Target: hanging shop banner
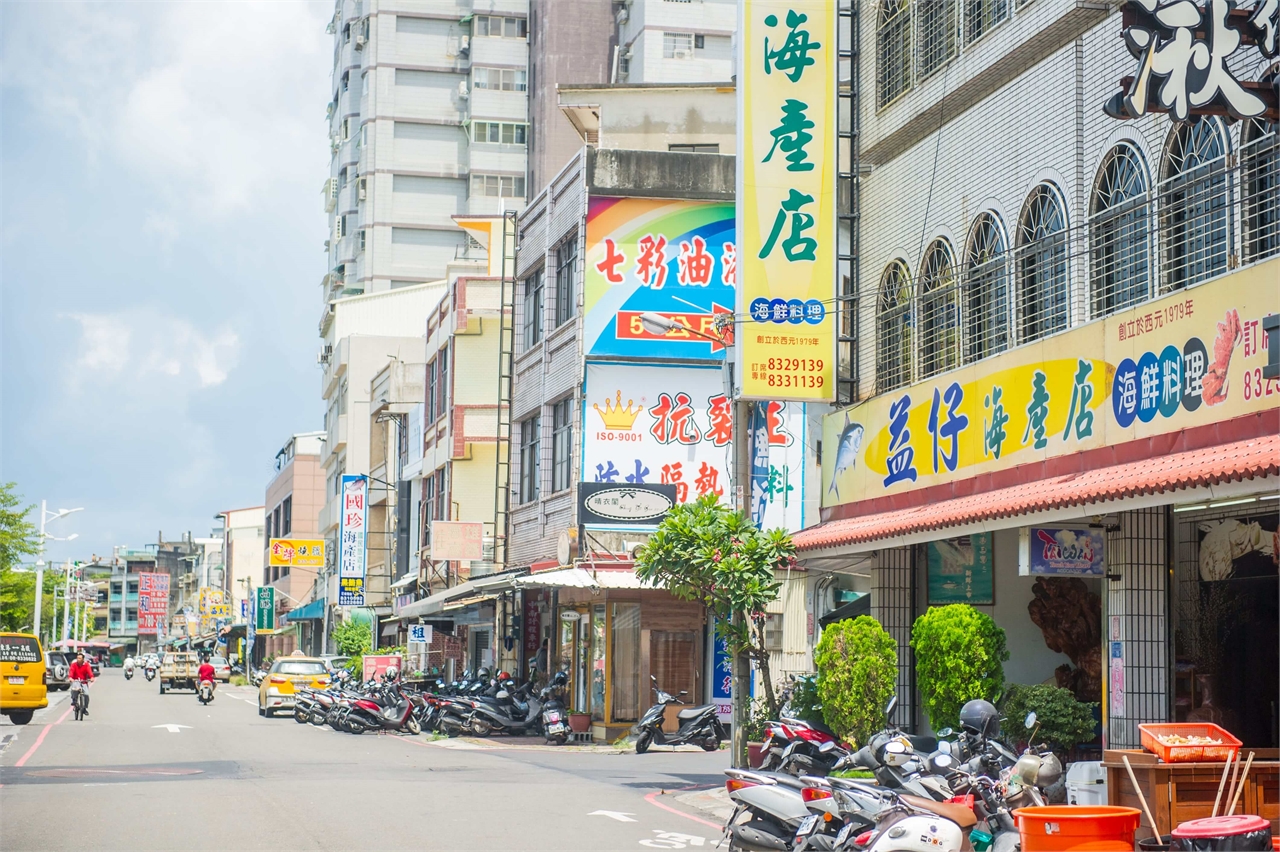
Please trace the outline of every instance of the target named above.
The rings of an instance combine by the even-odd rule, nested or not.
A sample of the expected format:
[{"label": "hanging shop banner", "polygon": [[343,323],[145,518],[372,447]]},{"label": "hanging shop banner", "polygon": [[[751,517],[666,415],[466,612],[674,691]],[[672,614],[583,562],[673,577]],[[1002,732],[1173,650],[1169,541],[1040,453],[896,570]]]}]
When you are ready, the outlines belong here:
[{"label": "hanging shop banner", "polygon": [[1276,309],[1275,282],[1280,279],[1280,259],[1268,261],[911,386],[882,394],[824,418],[823,507],[872,499],[1021,466],[1030,466],[1048,459],[1180,431],[1280,407],[1280,380],[1263,376],[1270,357],[1261,322]]},{"label": "hanging shop banner", "polygon": [[1105,576],[1105,541],[1104,530],[1089,528],[1030,528],[1028,539],[1028,563],[1030,575]]},{"label": "hanging shop banner", "polygon": [[[653,312],[716,339],[722,336],[715,326],[717,316],[730,321],[734,312],[737,259],[734,240],[734,209],[733,204],[632,198],[592,197],[588,205],[584,275],[584,347],[587,357],[631,357],[723,360],[726,346],[680,328],[666,332],[645,330],[640,314]],[[730,340],[733,326],[730,322],[726,329]]]},{"label": "hanging shop banner", "polygon": [[731,721],[733,713],[732,704],[733,664],[732,655],[728,652],[727,642],[717,631],[714,638],[712,688],[711,702],[715,704],[718,718],[723,722]]},{"label": "hanging shop banner", "polygon": [[432,643],[433,635],[433,626],[422,624],[410,624],[408,627],[408,643],[428,646]]},{"label": "hanging shop banner", "polygon": [[738,57],[737,238],[743,271],[736,309],[739,320],[736,363],[738,385],[745,398],[826,401],[834,398],[836,247],[836,132],[835,105],[837,74],[836,0],[741,0]]},{"label": "hanging shop banner", "polygon": [[305,568],[323,568],[325,563],[325,542],[321,539],[293,539],[271,538],[269,550],[269,566]]},{"label": "hanging shop banner", "polygon": [[963,603],[973,605],[994,605],[994,569],[991,532],[954,537],[927,544],[928,585],[928,605]]},{"label": "hanging shop banner", "polygon": [[138,575],[138,634],[157,634],[162,631],[168,615],[170,576],[163,572],[142,572]]},{"label": "hanging shop banner", "polygon": [[673,484],[623,484],[607,482],[581,482],[578,487],[579,504],[578,509],[578,524],[593,527],[632,526],[657,526],[677,500],[677,487]]},{"label": "hanging shop banner", "polygon": [[[583,427],[583,470],[586,481],[618,485],[673,484],[676,503],[684,503],[710,493],[730,502],[729,484],[732,459],[732,406],[724,391],[720,368],[588,364]],[[792,531],[803,528],[805,420],[803,404],[773,402],[765,404],[770,473],[766,486],[767,503],[762,522],[766,528],[782,527]]]},{"label": "hanging shop banner", "polygon": [[255,632],[271,632],[275,630],[275,588],[270,586],[262,586],[255,590],[254,603],[254,626]]},{"label": "hanging shop banner", "polygon": [[368,481],[366,477],[355,475],[343,475],[341,483],[341,513],[339,548],[339,606],[364,606],[364,582],[366,570],[366,530]]},{"label": "hanging shop banner", "polygon": [[403,672],[403,658],[399,655],[362,655],[362,678],[366,681],[373,680],[382,681],[387,670],[393,667],[399,672]]}]

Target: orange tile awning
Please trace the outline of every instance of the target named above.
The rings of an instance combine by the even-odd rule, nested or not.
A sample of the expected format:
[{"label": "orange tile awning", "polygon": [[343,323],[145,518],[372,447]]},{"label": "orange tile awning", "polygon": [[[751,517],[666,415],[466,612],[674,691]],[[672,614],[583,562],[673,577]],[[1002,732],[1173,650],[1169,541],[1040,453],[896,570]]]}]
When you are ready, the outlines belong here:
[{"label": "orange tile awning", "polygon": [[1248,480],[1280,473],[1280,436],[1272,435],[1044,479],[1036,482],[941,501],[914,507],[825,522],[797,533],[792,537],[799,551],[870,542],[923,531],[936,530],[1033,513],[1211,485]]}]

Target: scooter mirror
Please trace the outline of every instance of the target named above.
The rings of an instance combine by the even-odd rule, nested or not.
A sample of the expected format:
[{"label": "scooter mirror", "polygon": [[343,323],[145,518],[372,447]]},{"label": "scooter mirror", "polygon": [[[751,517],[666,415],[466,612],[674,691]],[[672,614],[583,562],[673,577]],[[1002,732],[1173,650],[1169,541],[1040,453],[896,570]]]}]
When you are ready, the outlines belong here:
[{"label": "scooter mirror", "polygon": [[819,746],[818,751],[824,754],[828,753],[835,749],[835,743],[832,741],[826,741]]},{"label": "scooter mirror", "polygon": [[689,691],[685,690],[681,690],[678,694],[679,695],[687,695]]},{"label": "scooter mirror", "polygon": [[656,684],[657,683],[656,676],[652,675],[651,676],[651,681]]},{"label": "scooter mirror", "polygon": [[1033,710],[1026,715],[1024,722],[1024,728],[1030,729],[1034,726],[1037,720],[1037,715]]},{"label": "scooter mirror", "polygon": [[[944,739],[938,742],[938,751],[942,752],[943,754],[950,755],[952,751],[952,744]],[[939,732],[940,736],[941,732]]]},{"label": "scooter mirror", "polygon": [[948,727],[945,727],[940,730],[936,732],[938,737],[946,737],[951,736],[954,732],[952,728]]},{"label": "scooter mirror", "polygon": [[885,712],[886,718],[891,720],[893,712],[896,707],[897,701],[896,695],[890,698],[885,708]]}]

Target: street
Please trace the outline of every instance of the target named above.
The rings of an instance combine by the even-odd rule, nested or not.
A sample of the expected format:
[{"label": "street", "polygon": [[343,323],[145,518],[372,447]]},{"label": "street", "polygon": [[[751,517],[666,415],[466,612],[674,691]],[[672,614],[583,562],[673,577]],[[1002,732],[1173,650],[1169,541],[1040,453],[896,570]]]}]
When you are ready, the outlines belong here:
[{"label": "street", "polygon": [[24,728],[0,723],[0,806],[5,850],[213,850],[232,849],[631,850],[643,848],[713,848],[720,837],[713,818],[676,802],[675,792],[721,784],[729,753],[651,751],[647,755],[514,744],[499,737],[483,743],[365,734],[360,737],[295,723],[291,717],[259,718],[253,688],[220,685],[215,702],[203,708],[189,691],[159,695],[157,685],[138,676],[127,682],[119,669],[106,669],[91,690],[90,716],[80,723],[71,716],[66,692],[50,693],[51,705]]}]

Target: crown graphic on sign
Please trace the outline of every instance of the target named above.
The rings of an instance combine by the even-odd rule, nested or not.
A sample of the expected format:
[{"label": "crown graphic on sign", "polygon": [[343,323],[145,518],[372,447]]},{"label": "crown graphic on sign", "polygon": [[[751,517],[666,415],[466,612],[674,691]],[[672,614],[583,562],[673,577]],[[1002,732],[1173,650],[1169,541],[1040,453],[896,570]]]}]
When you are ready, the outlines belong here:
[{"label": "crown graphic on sign", "polygon": [[597,403],[592,405],[600,416],[606,429],[611,430],[630,431],[642,408],[638,407],[633,408],[633,400],[628,399],[626,408],[622,408],[621,391],[617,390],[616,397],[616,403],[606,398],[603,410]]}]

